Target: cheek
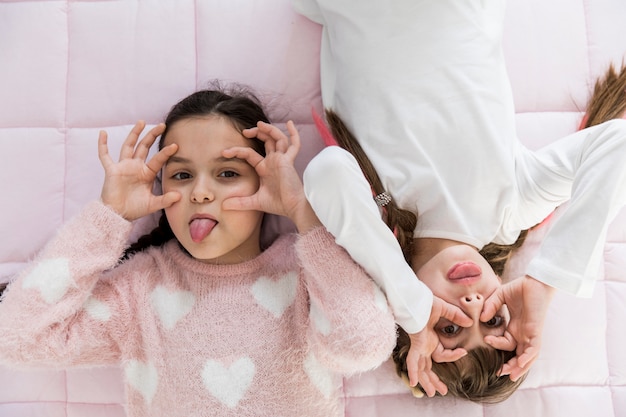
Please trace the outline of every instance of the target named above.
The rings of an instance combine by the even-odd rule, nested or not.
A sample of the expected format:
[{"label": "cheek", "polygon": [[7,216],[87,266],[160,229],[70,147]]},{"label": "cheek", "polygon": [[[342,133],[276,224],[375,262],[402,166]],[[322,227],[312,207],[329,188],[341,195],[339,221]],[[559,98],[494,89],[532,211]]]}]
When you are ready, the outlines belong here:
[{"label": "cheek", "polygon": [[245,197],[250,196],[254,194],[258,191],[259,187],[258,181],[246,181],[238,184],[229,186],[225,188],[222,188],[223,192],[224,199],[232,197]]},{"label": "cheek", "polygon": [[442,283],[437,271],[436,268],[433,268],[430,262],[420,268],[416,273],[419,279],[433,291],[441,286]]},{"label": "cheek", "polygon": [[179,219],[183,216],[181,216],[180,204],[176,203],[175,204],[165,209],[165,214],[170,227],[176,236],[178,237],[180,230],[180,223]]}]

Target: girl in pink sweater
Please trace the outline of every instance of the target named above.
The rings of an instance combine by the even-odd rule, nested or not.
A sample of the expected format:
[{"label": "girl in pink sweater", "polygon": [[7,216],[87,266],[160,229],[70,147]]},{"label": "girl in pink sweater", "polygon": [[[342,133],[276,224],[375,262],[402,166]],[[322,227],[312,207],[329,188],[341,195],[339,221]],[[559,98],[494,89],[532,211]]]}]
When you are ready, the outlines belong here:
[{"label": "girl in pink sweater", "polygon": [[[81,214],[64,226],[29,268],[9,286],[0,305],[0,361],[7,365],[68,367],[121,363],[125,375],[128,416],[343,416],[339,398],[341,375],[370,370],[386,360],[395,345],[395,321],[380,290],[322,226],[309,205],[293,163],[300,146],[298,133],[292,122],[287,123],[289,138],[269,123],[256,99],[247,93],[206,90],[192,94],[173,107],[164,124],[157,125],[140,139],[145,123],[137,123],[122,146],[118,163],[109,156],[106,132],[100,132],[98,153],[106,174],[100,201],[91,202]],[[264,251],[259,243],[264,212],[286,216],[293,221],[300,233],[281,237]],[[163,209],[159,227],[134,245],[126,247],[133,220]],[[156,177],[162,176],[162,195],[153,195],[152,188]],[[148,151],[160,134],[159,152],[148,159]]]}]

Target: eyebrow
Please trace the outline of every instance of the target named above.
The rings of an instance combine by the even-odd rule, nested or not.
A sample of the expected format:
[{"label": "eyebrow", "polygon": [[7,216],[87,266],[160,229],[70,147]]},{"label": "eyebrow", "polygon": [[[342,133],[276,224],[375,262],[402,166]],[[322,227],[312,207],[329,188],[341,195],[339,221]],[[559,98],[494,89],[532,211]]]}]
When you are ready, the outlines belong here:
[{"label": "eyebrow", "polygon": [[[229,162],[242,163],[248,165],[247,161],[243,159],[234,157],[232,158],[228,158],[221,156],[210,161],[213,162],[218,162],[222,163]],[[166,165],[173,163],[179,163],[183,164],[192,162],[189,159],[174,155],[167,160]]]}]

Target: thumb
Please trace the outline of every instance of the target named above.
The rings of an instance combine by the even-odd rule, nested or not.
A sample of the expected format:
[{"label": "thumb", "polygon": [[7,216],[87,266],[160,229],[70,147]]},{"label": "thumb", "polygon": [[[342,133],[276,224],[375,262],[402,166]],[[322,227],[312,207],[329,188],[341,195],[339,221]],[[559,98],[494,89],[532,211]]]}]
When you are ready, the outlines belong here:
[{"label": "thumb", "polygon": [[181,195],[177,192],[172,191],[162,195],[154,196],[154,198],[150,201],[148,209],[151,214],[159,210],[164,209],[169,207],[181,199]]},{"label": "thumb", "polygon": [[473,324],[473,320],[468,316],[458,307],[446,302],[446,301],[440,299],[436,302],[441,306],[441,317],[445,318],[453,323],[463,327],[471,327]]},{"label": "thumb", "polygon": [[504,304],[504,297],[502,287],[498,288],[492,295],[488,297],[484,304],[483,309],[480,315],[479,320],[483,322],[489,321]]},{"label": "thumb", "polygon": [[232,197],[225,199],[222,203],[222,210],[259,210],[256,200],[251,196],[246,197]]},{"label": "thumb", "polygon": [[174,191],[170,191],[161,196],[161,204],[163,208],[167,208],[179,201],[182,197],[180,193]]}]

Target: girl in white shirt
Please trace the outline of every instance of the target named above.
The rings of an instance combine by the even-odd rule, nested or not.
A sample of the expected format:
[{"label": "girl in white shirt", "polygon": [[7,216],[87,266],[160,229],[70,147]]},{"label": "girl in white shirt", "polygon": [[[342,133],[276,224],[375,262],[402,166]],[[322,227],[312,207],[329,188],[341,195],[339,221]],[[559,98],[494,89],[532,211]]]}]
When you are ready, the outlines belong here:
[{"label": "girl in white shirt", "polygon": [[[304,175],[307,196],[323,224],[385,290],[398,322],[412,338],[407,360],[408,379],[413,386],[419,382],[429,396],[448,389],[431,370],[431,360],[451,361],[480,346],[516,352],[500,372],[518,382],[537,357],[545,312],[555,287],[577,296],[591,296],[597,274],[608,224],[626,202],[626,121],[616,120],[575,133],[533,153],[522,145],[516,136],[512,95],[501,48],[501,38],[505,1],[399,0],[392,4],[370,0],[356,3],[346,0],[293,0],[298,11],[324,26],[321,57],[322,93],[325,107],[340,116],[350,133],[354,135],[382,180],[382,185],[398,207],[417,214],[410,268],[405,262],[394,234],[380,220],[380,211],[356,161],[338,148],[327,148],[311,162]],[[569,206],[553,221],[537,255],[530,261],[523,278],[501,288],[498,277],[478,251],[489,243],[512,245],[523,231],[539,223],[566,200]],[[458,307],[473,321],[468,327],[457,317],[456,324],[440,317],[443,310],[449,318]],[[506,302],[511,315],[510,322],[501,303]]]}]

